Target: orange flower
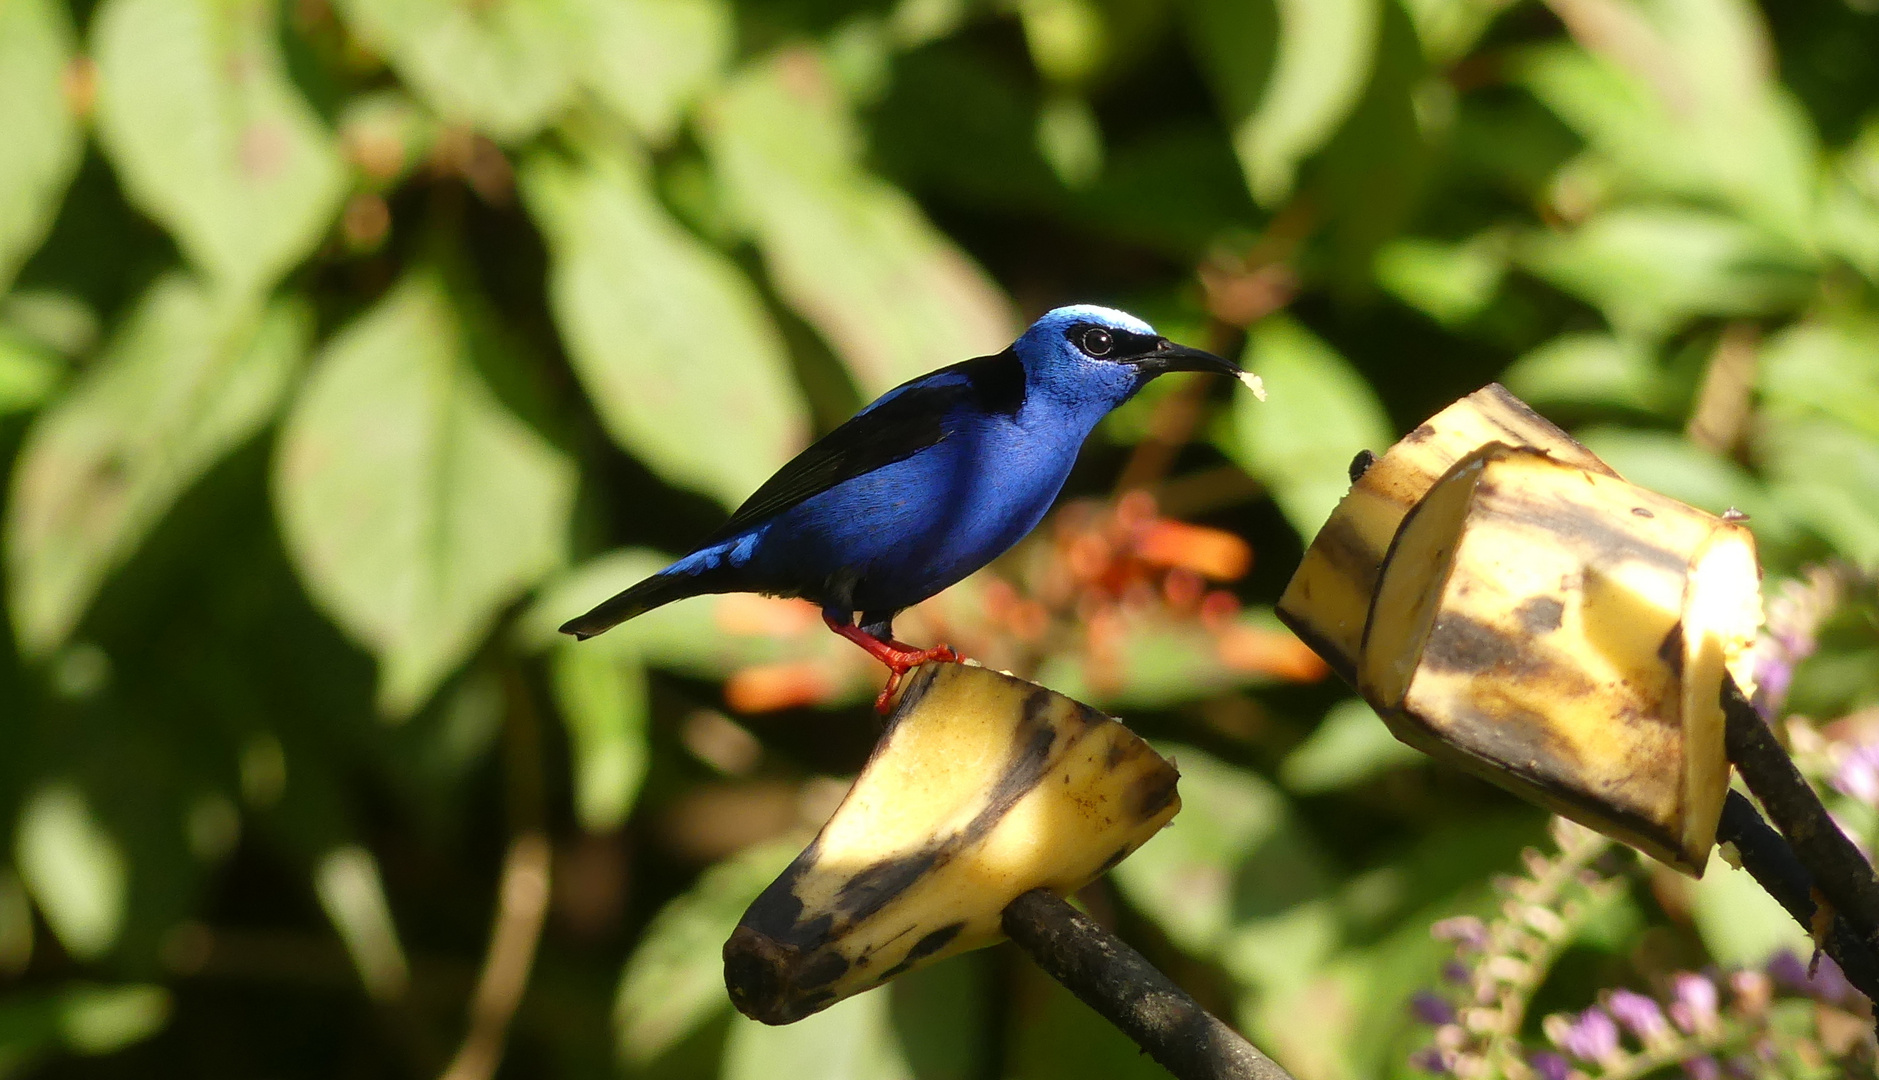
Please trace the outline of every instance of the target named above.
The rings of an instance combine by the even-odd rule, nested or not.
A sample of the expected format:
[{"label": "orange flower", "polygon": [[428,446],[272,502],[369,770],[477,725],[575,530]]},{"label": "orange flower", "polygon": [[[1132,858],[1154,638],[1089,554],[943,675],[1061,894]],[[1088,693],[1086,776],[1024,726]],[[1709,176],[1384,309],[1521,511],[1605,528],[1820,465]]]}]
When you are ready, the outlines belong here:
[{"label": "orange flower", "polygon": [[814,661],[792,661],[746,667],[734,673],[726,683],[724,692],[727,705],[737,713],[751,714],[822,704],[834,697],[839,687],[821,663]]},{"label": "orange flower", "polygon": [[1257,672],[1294,682],[1315,682],[1329,674],[1329,668],[1320,657],[1291,633],[1246,626],[1234,626],[1225,630],[1217,640],[1218,655],[1223,663],[1236,670]]}]

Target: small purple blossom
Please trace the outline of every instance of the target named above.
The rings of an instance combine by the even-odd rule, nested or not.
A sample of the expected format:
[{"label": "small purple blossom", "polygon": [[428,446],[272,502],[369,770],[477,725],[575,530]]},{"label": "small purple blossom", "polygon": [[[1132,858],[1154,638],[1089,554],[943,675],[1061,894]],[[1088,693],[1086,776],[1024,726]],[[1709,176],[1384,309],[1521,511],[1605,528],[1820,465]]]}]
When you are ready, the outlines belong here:
[{"label": "small purple blossom", "polygon": [[1669,1007],[1670,1018],[1684,1034],[1713,1031],[1717,1023],[1720,996],[1716,984],[1704,976],[1688,972],[1681,972],[1672,977],[1673,1000]]},{"label": "small purple blossom", "polygon": [[1565,1028],[1560,1039],[1561,1048],[1574,1058],[1591,1063],[1607,1061],[1617,1056],[1619,1047],[1619,1029],[1612,1017],[1595,1006],[1587,1009]]},{"label": "small purple blossom", "polygon": [[1845,1001],[1856,993],[1836,963],[1829,957],[1823,954],[1818,955],[1813,965],[1805,964],[1791,950],[1783,949],[1770,958],[1766,966],[1767,973],[1777,985],[1788,991],[1809,996],[1829,1004],[1837,1004]]},{"label": "small purple blossom", "polygon": [[1606,1003],[1611,1015],[1646,1046],[1654,1045],[1670,1036],[1669,1026],[1658,1003],[1651,998],[1623,988],[1612,991]]},{"label": "small purple blossom", "polygon": [[1452,1004],[1440,996],[1428,990],[1422,990],[1413,995],[1409,1003],[1410,1012],[1419,1022],[1433,1027],[1453,1023],[1457,1020],[1456,1010]]},{"label": "small purple blossom", "polygon": [[1725,1074],[1734,1080],[1754,1080],[1759,1074],[1754,1058],[1748,1055],[1738,1055],[1731,1058],[1724,1066]]},{"label": "small purple blossom", "polygon": [[1528,1056],[1528,1063],[1540,1080],[1569,1080],[1571,1069],[1566,1059],[1560,1055],[1549,1051],[1535,1051]]},{"label": "small purple blossom", "polygon": [[1686,1059],[1681,1065],[1687,1080],[1721,1080],[1722,1074],[1721,1067],[1714,1058],[1705,1056]]},{"label": "small purple blossom", "polygon": [[1443,980],[1456,985],[1465,985],[1472,981],[1472,973],[1467,966],[1458,961],[1452,960],[1444,964],[1441,970]]},{"label": "small purple blossom", "polygon": [[1472,916],[1459,916],[1438,921],[1431,926],[1431,936],[1437,940],[1453,942],[1461,952],[1478,952],[1486,948],[1488,941],[1488,934],[1485,924],[1480,918]]},{"label": "small purple blossom", "polygon": [[1867,743],[1852,747],[1839,764],[1831,782],[1837,790],[1867,805],[1879,805],[1879,743]]},{"label": "small purple blossom", "polygon": [[1452,1075],[1449,1053],[1433,1045],[1414,1052],[1409,1058],[1411,1066],[1436,1076]]}]

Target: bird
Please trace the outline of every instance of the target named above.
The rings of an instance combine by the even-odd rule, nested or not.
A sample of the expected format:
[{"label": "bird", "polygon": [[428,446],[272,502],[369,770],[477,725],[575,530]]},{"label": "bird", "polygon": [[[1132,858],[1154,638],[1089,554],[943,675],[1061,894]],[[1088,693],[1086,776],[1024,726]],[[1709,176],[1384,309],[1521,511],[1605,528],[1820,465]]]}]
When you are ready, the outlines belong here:
[{"label": "bird", "polygon": [[754,492],[723,526],[670,565],[559,627],[582,641],[663,604],[701,594],[744,592],[806,599],[820,606],[827,626],[887,666],[890,676],[875,705],[884,714],[903,674],[922,663],[963,659],[944,643],[924,650],[894,639],[891,624],[898,613],[968,576],[1010,548],[1036,526],[1057,498],[1086,438],[1100,420],[1163,372],[1202,371],[1235,377],[1264,399],[1259,378],[1213,353],[1173,343],[1139,318],[1114,309],[1081,303],[1047,311],[1005,350],[938,369],[890,390],[797,455]]}]

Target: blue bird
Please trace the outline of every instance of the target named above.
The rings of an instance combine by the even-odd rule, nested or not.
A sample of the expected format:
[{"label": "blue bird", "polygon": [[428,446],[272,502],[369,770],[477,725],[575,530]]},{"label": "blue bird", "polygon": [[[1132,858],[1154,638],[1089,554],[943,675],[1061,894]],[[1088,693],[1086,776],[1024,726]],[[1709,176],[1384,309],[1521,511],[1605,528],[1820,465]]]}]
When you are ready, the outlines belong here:
[{"label": "blue bird", "polygon": [[1005,351],[943,368],[892,389],[786,464],[741,506],[724,526],[670,566],[563,625],[560,630],[584,640],[667,602],[700,594],[742,592],[806,598],[820,605],[827,625],[888,666],[891,676],[876,705],[883,710],[902,674],[921,663],[959,659],[945,644],[923,650],[894,640],[891,622],[900,611],[937,593],[990,562],[1035,528],[1058,495],[1087,436],[1102,418],[1164,371],[1208,371],[1235,376],[1263,398],[1258,379],[1216,355],[1172,343],[1133,315],[1089,304],[1057,308],[1039,318]]}]

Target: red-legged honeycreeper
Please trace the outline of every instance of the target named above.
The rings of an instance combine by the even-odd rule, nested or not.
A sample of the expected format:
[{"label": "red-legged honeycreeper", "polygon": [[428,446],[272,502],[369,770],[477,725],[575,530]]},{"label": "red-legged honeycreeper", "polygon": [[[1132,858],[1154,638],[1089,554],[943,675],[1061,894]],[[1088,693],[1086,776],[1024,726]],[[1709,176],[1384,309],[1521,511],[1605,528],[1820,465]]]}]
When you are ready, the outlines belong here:
[{"label": "red-legged honeycreeper", "polygon": [[749,592],[810,599],[821,606],[826,624],[888,666],[892,674],[876,705],[884,708],[901,674],[923,662],[959,658],[946,645],[921,650],[892,639],[892,620],[901,610],[941,591],[993,560],[1034,528],[1059,494],[1082,444],[1099,420],[1164,371],[1210,371],[1238,378],[1263,398],[1258,379],[1217,355],[1174,344],[1131,314],[1079,304],[1049,311],[1003,352],[954,364],[889,391],[797,456],[758,489],[724,526],[670,566],[559,628],[583,640],[673,600],[706,593]]}]

